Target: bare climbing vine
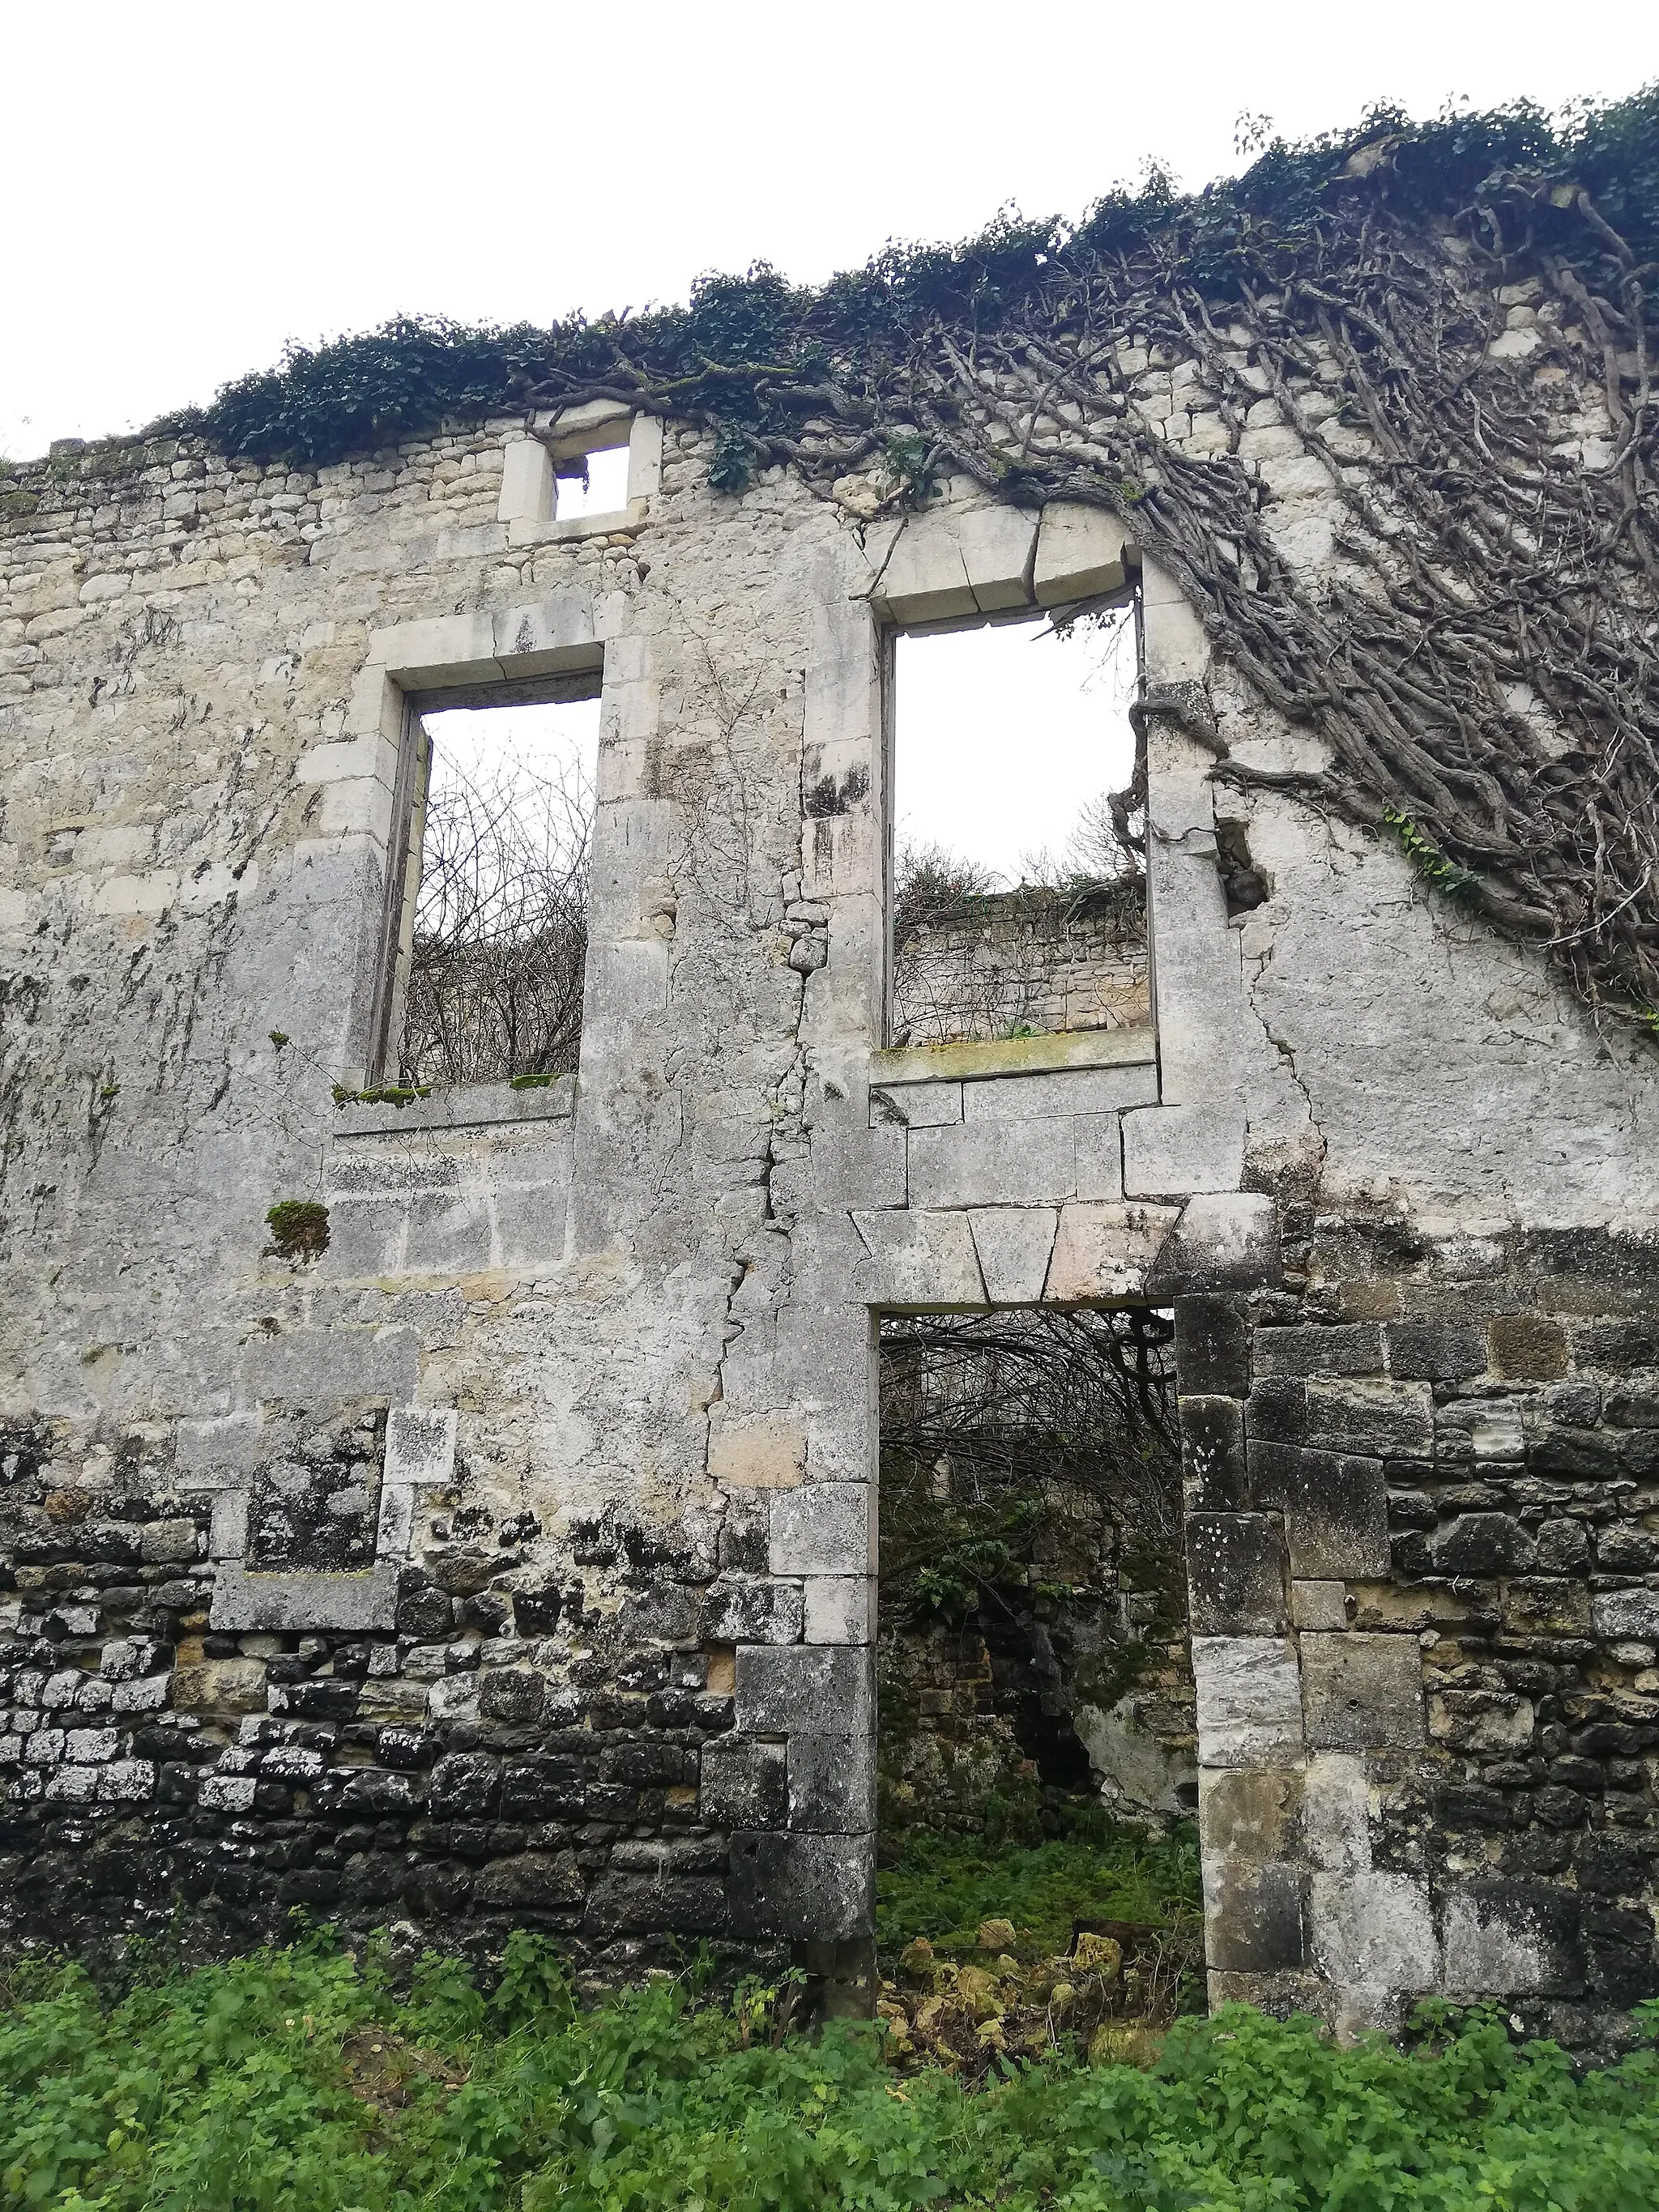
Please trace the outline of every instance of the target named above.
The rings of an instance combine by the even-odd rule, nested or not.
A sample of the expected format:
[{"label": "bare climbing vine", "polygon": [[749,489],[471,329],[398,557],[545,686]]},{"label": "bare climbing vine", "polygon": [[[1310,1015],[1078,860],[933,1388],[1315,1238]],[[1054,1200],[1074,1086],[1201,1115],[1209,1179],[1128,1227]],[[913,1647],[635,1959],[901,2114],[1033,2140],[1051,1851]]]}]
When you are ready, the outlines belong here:
[{"label": "bare climbing vine", "polygon": [[[921,506],[947,474],[1028,507],[1065,498],[1118,513],[1200,612],[1213,646],[1258,698],[1323,742],[1326,765],[1273,769],[1230,757],[1207,698],[1190,686],[1152,692],[1141,711],[1174,714],[1213,751],[1218,780],[1279,787],[1400,840],[1432,883],[1494,926],[1539,948],[1594,1006],[1659,1032],[1659,592],[1650,295],[1659,264],[1659,93],[1652,89],[1561,131],[1525,107],[1422,126],[1383,115],[1348,140],[1270,149],[1244,178],[1182,203],[1164,188],[1105,202],[1075,230],[1006,218],[963,248],[897,251],[815,293],[793,292],[770,270],[702,281],[688,308],[495,336],[413,325],[294,359],[279,375],[231,388],[201,421],[234,450],[322,450],[368,390],[389,393],[374,422],[407,428],[441,386],[447,407],[563,409],[602,398],[709,428],[714,486],[738,494],[759,468],[786,464],[823,494],[856,471],[879,514]],[[1333,556],[1297,569],[1268,526],[1267,477],[1290,459],[1313,471],[1340,511]],[[1184,452],[1168,428],[1174,410],[1207,416],[1206,451]],[[1289,441],[1264,465],[1250,433],[1270,425]]]}]

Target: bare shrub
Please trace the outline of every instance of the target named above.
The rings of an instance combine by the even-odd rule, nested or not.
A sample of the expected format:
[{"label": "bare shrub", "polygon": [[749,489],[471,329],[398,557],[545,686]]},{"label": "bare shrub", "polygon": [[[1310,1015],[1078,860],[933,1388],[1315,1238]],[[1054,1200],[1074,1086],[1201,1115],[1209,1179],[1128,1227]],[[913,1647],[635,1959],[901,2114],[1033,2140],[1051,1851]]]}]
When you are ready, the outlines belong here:
[{"label": "bare shrub", "polygon": [[404,1083],[477,1081],[574,1071],[580,1046],[593,805],[592,785],[577,767],[535,771],[508,757],[487,777],[471,777],[436,758],[428,802],[399,1067]]}]

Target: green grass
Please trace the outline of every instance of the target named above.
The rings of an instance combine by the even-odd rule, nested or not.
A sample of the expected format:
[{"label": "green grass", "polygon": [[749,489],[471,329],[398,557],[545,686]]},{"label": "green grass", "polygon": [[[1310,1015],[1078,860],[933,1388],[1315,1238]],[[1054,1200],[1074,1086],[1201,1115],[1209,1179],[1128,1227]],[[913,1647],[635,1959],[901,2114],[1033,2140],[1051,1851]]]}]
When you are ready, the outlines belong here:
[{"label": "green grass", "polygon": [[836,2023],[817,2039],[776,2033],[774,1995],[750,1985],[733,2002],[696,2003],[690,1981],[659,1982],[578,2015],[556,1961],[536,1939],[514,1938],[502,1986],[486,2001],[455,1965],[428,1960],[409,1997],[320,1941],[164,1979],[107,2005],[75,1970],[37,1968],[15,1978],[0,2007],[0,2206],[11,2212],[1650,2212],[1659,2201],[1659,2063],[1650,2051],[1581,2081],[1553,2046],[1513,2047],[1496,2019],[1443,2020],[1433,2051],[1331,2050],[1307,2023],[1279,2024],[1241,2008],[1176,2026],[1152,2069],[1083,2065],[1064,2056],[1003,2071],[977,2092],[937,2069],[895,2078],[872,2031]]},{"label": "green grass", "polygon": [[1097,1835],[1083,1830],[1067,1838],[1029,1847],[918,1834],[907,1838],[902,1863],[877,1875],[877,1939],[883,1954],[896,1952],[916,1936],[927,1936],[940,1951],[970,1945],[981,1920],[996,1915],[1015,1923],[1020,1954],[1047,1955],[1069,1949],[1075,1921],[1115,1919],[1164,1927],[1190,1926],[1201,1900],[1196,1832],[1184,1826],[1166,1840],[1150,1839],[1135,1828],[1100,1826]]}]

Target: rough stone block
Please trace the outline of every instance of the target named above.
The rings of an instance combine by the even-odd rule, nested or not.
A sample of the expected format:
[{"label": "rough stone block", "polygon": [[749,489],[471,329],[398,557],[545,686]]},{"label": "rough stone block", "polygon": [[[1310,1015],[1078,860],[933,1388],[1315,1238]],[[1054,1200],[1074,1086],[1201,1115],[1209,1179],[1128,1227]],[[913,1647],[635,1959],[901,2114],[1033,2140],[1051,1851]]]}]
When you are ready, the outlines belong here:
[{"label": "rough stone block", "polygon": [[987,1298],[969,1216],[964,1212],[853,1212],[853,1222],[869,1258],[859,1272],[859,1292],[869,1304],[943,1310],[984,1305]]},{"label": "rough stone block", "polygon": [[796,1425],[772,1420],[726,1419],[721,1408],[721,1418],[711,1418],[708,1467],[709,1479],[729,1490],[785,1490],[799,1486],[804,1479],[807,1446],[805,1431]]},{"label": "rough stone block", "polygon": [[1226,1860],[1206,1866],[1206,1960],[1212,1969],[1257,1974],[1297,1969],[1304,1963],[1307,1872],[1296,1865]]},{"label": "rough stone block", "polygon": [[1462,1576],[1527,1574],[1536,1565],[1536,1543],[1520,1521],[1501,1512],[1462,1513],[1430,1538],[1430,1552],[1437,1569],[1443,1573]]},{"label": "rough stone block", "polygon": [[1115,1116],[1121,1109],[1151,1104],[1157,1097],[1157,1072],[1150,1064],[1133,1064],[1033,1073],[969,1081],[962,1086],[963,1118],[969,1125],[986,1121],[1027,1121],[1048,1117]]},{"label": "rough stone block", "polygon": [[772,1504],[769,1546],[769,1571],[778,1576],[865,1576],[872,1572],[875,1556],[875,1490],[870,1484],[817,1483],[775,1498]]},{"label": "rough stone block", "polygon": [[267,1671],[264,1661],[251,1658],[236,1658],[200,1662],[175,1668],[171,1682],[172,1702],[179,1711],[263,1712],[265,1707]]},{"label": "rough stone block", "polygon": [[330,1244],[324,1265],[331,1276],[379,1278],[394,1273],[400,1262],[407,1224],[407,1201],[402,1197],[361,1198],[344,1196],[330,1200]]},{"label": "rough stone block", "polygon": [[1276,1217],[1272,1199],[1255,1194],[1198,1194],[1188,1200],[1145,1284],[1149,1296],[1161,1301],[1197,1293],[1277,1287],[1283,1278]]},{"label": "rough stone block", "polygon": [[390,1630],[396,1625],[399,1573],[395,1567],[378,1567],[363,1572],[298,1574],[249,1573],[237,1562],[225,1562],[219,1567],[213,1588],[210,1621],[215,1631]]},{"label": "rough stone block", "polygon": [[448,1483],[454,1474],[458,1414],[450,1409],[394,1407],[388,1412],[386,1438],[385,1480],[411,1485]]},{"label": "rough stone block", "polygon": [[483,1195],[452,1196],[440,1192],[416,1192],[409,1200],[407,1231],[403,1263],[410,1272],[453,1273],[483,1270],[491,1265],[495,1247],[494,1211]]},{"label": "rough stone block", "polygon": [[1440,1322],[1390,1322],[1385,1326],[1389,1371],[1397,1380],[1451,1381],[1468,1379],[1485,1372],[1487,1365],[1486,1331],[1476,1326]]},{"label": "rough stone block", "polygon": [[1360,1455],[1251,1442],[1248,1449],[1250,1503],[1257,1508],[1284,1514],[1291,1575],[1309,1579],[1386,1577],[1391,1569],[1387,1495],[1382,1461]]},{"label": "rough stone block", "polygon": [[254,1339],[243,1352],[240,1380],[247,1398],[301,1406],[319,1415],[354,1400],[375,1399],[405,1404],[414,1400],[419,1373],[422,1340],[414,1328],[395,1327],[296,1330]]},{"label": "rough stone block", "polygon": [[[913,1139],[905,1127],[883,1121],[872,1123],[867,1115],[856,1124],[842,1118],[817,1120],[811,1130],[811,1191],[815,1205],[864,1208],[903,1206],[907,1201],[907,1154]],[[757,1140],[757,1132],[746,1124],[739,1131],[739,1142],[745,1156]],[[909,1203],[921,1203],[911,1192]]]},{"label": "rough stone block", "polygon": [[497,508],[497,520],[504,523],[517,520],[546,521],[554,513],[553,456],[546,445],[538,440],[526,437],[507,441],[503,453],[503,465]]},{"label": "rough stone block", "polygon": [[1146,1107],[1125,1114],[1122,1123],[1124,1192],[1127,1198],[1178,1198],[1191,1193],[1237,1193],[1243,1176],[1245,1118],[1242,1102],[1226,1100],[1211,1103]]},{"label": "rough stone block", "polygon": [[1037,532],[1036,518],[1003,501],[957,514],[952,520],[968,580],[980,611],[991,612],[1029,606],[1032,600],[1027,581]]},{"label": "rough stone block", "polygon": [[862,1736],[872,1726],[873,1713],[873,1665],[869,1646],[755,1646],[739,1647],[735,1662],[736,1725],[740,1732],[753,1735],[786,1735],[798,1729],[813,1733],[840,1732]]},{"label": "rough stone block", "polygon": [[705,1745],[702,1752],[699,1793],[699,1817],[715,1826],[730,1830],[779,1829],[789,1820],[785,1745],[778,1742],[760,1742],[736,1735],[715,1738]]},{"label": "rough stone block", "polygon": [[1351,1453],[1383,1456],[1428,1456],[1433,1446],[1433,1406],[1429,1385],[1422,1382],[1399,1383],[1316,1376],[1306,1385],[1307,1441]]},{"label": "rough stone block", "polygon": [[1182,1395],[1245,1397],[1250,1390],[1253,1331],[1242,1301],[1224,1296],[1196,1294],[1176,1300],[1176,1352],[1177,1388]]},{"label": "rough stone block", "polygon": [[501,1768],[496,1759],[485,1753],[453,1753],[441,1759],[433,1769],[428,1787],[428,1811],[438,1820],[480,1820],[489,1819],[495,1811],[501,1784]]},{"label": "rough stone block", "polygon": [[[501,1772],[501,1814],[503,1820],[511,1822],[541,1823],[581,1817],[585,1809],[585,1788],[580,1765],[574,1759],[533,1756],[507,1763]],[[383,1736],[380,1755],[384,1761],[387,1752]],[[267,1757],[264,1771],[269,1773],[270,1763]]]},{"label": "rough stone block", "polygon": [[1195,1636],[1193,1640],[1200,1765],[1206,1767],[1285,1768],[1300,1765],[1304,1756],[1301,1689],[1296,1652],[1277,1638],[1212,1638]]},{"label": "rough stone block", "polygon": [[1302,1378],[1278,1376],[1256,1381],[1246,1401],[1244,1413],[1247,1439],[1250,1448],[1263,1443],[1304,1445],[1307,1437],[1307,1384]]},{"label": "rough stone block", "polygon": [[1132,1297],[1146,1290],[1160,1253],[1176,1218],[1171,1208],[1078,1202],[1063,1207],[1043,1297],[1051,1303],[1073,1304]]},{"label": "rough stone block", "polygon": [[1356,1985],[1382,1992],[1419,1992],[1436,1988],[1440,1976],[1440,1953],[1427,1885],[1419,1877],[1366,1867],[1314,1873],[1309,1899],[1312,1955],[1330,1981],[1338,1985]]},{"label": "rough stone block", "polygon": [[732,1839],[728,1892],[732,1933],[741,1937],[813,1938],[830,1942],[869,1934],[873,1920],[873,1839],[868,1836],[798,1832],[737,1834]]},{"label": "rough stone block", "polygon": [[958,1081],[874,1086],[870,1092],[872,1127],[884,1121],[900,1123],[909,1129],[957,1125],[963,1121],[963,1085]]},{"label": "rough stone block", "polygon": [[1121,1134],[1119,1117],[1114,1114],[1077,1117],[1072,1122],[1076,1150],[1076,1195],[1079,1200],[1117,1203],[1123,1198]]},{"label": "rough stone block", "polygon": [[1194,1635],[1232,1638],[1281,1636],[1287,1626],[1285,1557],[1282,1526],[1275,1516],[1250,1513],[1188,1513],[1185,1525],[1191,1626]]},{"label": "rough stone block", "polygon": [[941,517],[915,516],[905,520],[884,565],[877,588],[886,613],[897,623],[944,620],[978,612],[978,605],[957,538]]},{"label": "rough stone block", "polygon": [[862,1833],[875,1826],[875,1766],[873,1742],[868,1739],[839,1733],[793,1730],[787,1745],[788,1826],[798,1831]]},{"label": "rough stone block", "polygon": [[1328,1376],[1350,1375],[1380,1375],[1383,1369],[1382,1332],[1375,1322],[1342,1325],[1264,1328],[1255,1336],[1253,1350],[1255,1373],[1261,1376]]},{"label": "rough stone block", "polygon": [[669,1933],[720,1935],[726,1932],[729,1918],[726,1885],[716,1877],[674,1874],[665,1865],[655,1870],[638,1873],[606,1871],[590,1891],[583,1917],[584,1931],[592,1937]]},{"label": "rough stone block", "polygon": [[532,1185],[501,1191],[494,1208],[497,1259],[502,1267],[519,1267],[556,1261],[564,1253],[569,1192],[562,1182]]},{"label": "rough stone block", "polygon": [[1415,1638],[1355,1632],[1344,1635],[1304,1634],[1301,1638],[1302,1686],[1308,1743],[1317,1747],[1346,1751],[1420,1747],[1425,1741],[1420,1654]]},{"label": "rough stone block", "polygon": [[1121,591],[1126,580],[1123,557],[1125,527],[1116,517],[1077,502],[1054,501],[1043,507],[1038,534],[1034,574],[1035,593],[1038,605],[1048,606]]},{"label": "rough stone block", "polygon": [[1291,1583],[1291,1619],[1297,1630],[1342,1632],[1349,1626],[1347,1595],[1344,1583],[1332,1580],[1301,1579]]},{"label": "rough stone block", "polygon": [[1582,1581],[1556,1577],[1518,1577],[1507,1581],[1502,1595],[1504,1626],[1514,1634],[1580,1637],[1592,1632],[1592,1594]]},{"label": "rough stone block", "polygon": [[1206,1862],[1231,1860],[1260,1863],[1295,1860],[1302,1856],[1302,1828],[1304,1782],[1301,1772],[1279,1770],[1257,1771],[1206,1767],[1199,1776],[1199,1815]]},{"label": "rough stone block", "polygon": [[997,1305],[1036,1304],[1042,1297],[1058,1224],[1058,1212],[1052,1208],[1011,1206],[977,1209],[969,1214],[988,1298]]},{"label": "rough stone block", "polygon": [[1532,1312],[1496,1316],[1488,1326],[1493,1372],[1506,1379],[1549,1382],[1566,1375],[1569,1361],[1568,1335],[1559,1322]]},{"label": "rough stone block", "polygon": [[805,1609],[802,1591],[793,1584],[722,1577],[711,1585],[704,1601],[702,1637],[707,1641],[736,1644],[750,1642],[786,1644],[798,1642],[802,1635]]},{"label": "rough stone block", "polygon": [[876,1616],[876,1585],[872,1576],[811,1577],[805,1581],[805,1640],[811,1644],[868,1644],[874,1636]]},{"label": "rough stone block", "polygon": [[1592,1601],[1592,1612],[1596,1634],[1609,1640],[1659,1641],[1659,1589],[1634,1588],[1621,1590],[1597,1592]]},{"label": "rough stone block", "polygon": [[479,1911],[518,1913],[562,1910],[581,1905],[586,1892],[574,1850],[556,1852],[530,1851],[494,1861],[480,1870],[473,1887],[473,1904]]},{"label": "rough stone block", "polygon": [[1584,1966],[1577,1898],[1566,1888],[1540,1881],[1479,1880],[1468,1881],[1444,1898],[1442,1906],[1445,1988],[1449,1995],[1576,1995],[1583,1986]]},{"label": "rough stone block", "polygon": [[968,1121],[963,1127],[913,1129],[908,1135],[908,1184],[911,1206],[920,1208],[988,1206],[1037,1206],[1073,1197],[1076,1183],[1075,1140],[1069,1123],[1064,1118],[1040,1118],[1023,1121]]},{"label": "rough stone block", "polygon": [[1183,1395],[1177,1401],[1184,1492],[1188,1510],[1206,1512],[1237,1512],[1248,1505],[1243,1415],[1240,1401],[1231,1397]]}]

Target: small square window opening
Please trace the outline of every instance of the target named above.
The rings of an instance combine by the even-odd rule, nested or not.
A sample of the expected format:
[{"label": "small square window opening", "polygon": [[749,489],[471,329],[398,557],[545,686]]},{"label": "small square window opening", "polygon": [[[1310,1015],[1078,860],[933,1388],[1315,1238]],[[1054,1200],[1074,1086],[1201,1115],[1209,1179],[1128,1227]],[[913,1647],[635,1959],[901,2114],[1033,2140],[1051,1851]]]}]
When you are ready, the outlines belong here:
[{"label": "small square window opening", "polygon": [[594,514],[620,514],[627,508],[629,457],[627,443],[555,461],[555,519],[563,520]]}]

